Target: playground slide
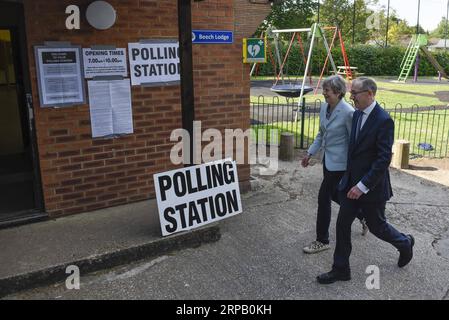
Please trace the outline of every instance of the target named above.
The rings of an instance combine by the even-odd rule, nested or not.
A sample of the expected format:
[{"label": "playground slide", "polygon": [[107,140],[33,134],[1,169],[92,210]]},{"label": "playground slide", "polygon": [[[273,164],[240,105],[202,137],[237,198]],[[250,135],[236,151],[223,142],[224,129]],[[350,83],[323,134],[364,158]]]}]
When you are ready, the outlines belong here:
[{"label": "playground slide", "polygon": [[449,79],[449,78],[444,69],[437,61],[433,56],[424,45],[423,47],[422,45],[421,49],[435,69],[440,72],[441,76],[447,79]]}]

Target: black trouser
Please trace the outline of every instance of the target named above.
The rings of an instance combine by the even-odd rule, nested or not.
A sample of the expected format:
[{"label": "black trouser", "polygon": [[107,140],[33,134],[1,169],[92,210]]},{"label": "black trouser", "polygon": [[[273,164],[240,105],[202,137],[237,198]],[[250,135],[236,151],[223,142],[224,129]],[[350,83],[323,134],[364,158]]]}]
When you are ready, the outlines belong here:
[{"label": "black trouser", "polygon": [[346,171],[328,171],[326,168],[324,158],[323,160],[323,180],[319,191],[318,200],[318,207],[316,227],[316,240],[326,244],[330,243],[329,242],[329,229],[331,218],[331,202],[333,199],[336,200],[336,194],[337,186],[345,172]]},{"label": "black trouser", "polygon": [[333,268],[345,272],[349,271],[349,258],[352,250],[351,237],[351,226],[360,211],[365,219],[370,232],[378,238],[391,244],[400,251],[407,249],[410,245],[410,241],[408,237],[398,231],[387,222],[385,216],[385,208],[386,202],[374,203],[362,202],[358,200],[352,200],[347,198],[346,193],[340,193],[340,199],[341,203],[337,223],[336,231],[337,235],[336,245],[334,255],[334,261]]}]

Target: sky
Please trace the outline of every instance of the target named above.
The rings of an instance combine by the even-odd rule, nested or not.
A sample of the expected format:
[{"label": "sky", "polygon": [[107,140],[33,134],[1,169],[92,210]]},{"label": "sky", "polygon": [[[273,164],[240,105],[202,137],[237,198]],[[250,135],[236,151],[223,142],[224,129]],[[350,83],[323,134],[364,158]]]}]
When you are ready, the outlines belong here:
[{"label": "sky", "polygon": [[[419,24],[424,30],[429,31],[435,29],[443,16],[446,17],[447,7],[447,0],[420,0],[420,11]],[[409,25],[416,25],[418,14],[418,0],[390,0],[390,8],[395,9],[399,17],[403,19],[406,19]],[[379,5],[384,5],[387,9],[388,0],[379,0]]]}]

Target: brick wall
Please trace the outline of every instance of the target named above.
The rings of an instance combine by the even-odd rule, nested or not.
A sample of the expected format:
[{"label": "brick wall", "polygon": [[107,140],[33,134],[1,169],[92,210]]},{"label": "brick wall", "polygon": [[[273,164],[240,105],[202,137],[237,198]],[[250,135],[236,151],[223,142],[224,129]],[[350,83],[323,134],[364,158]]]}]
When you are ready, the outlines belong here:
[{"label": "brick wall", "polygon": [[[126,48],[128,43],[151,38],[178,38],[177,0],[109,0],[117,12],[117,22],[112,29],[101,31],[93,29],[85,19],[85,10],[91,0],[26,0],[25,9],[30,68],[33,90],[39,154],[46,211],[53,217],[81,212],[122,204],[154,197],[153,174],[175,168],[168,157],[174,143],[169,141],[171,131],[181,126],[180,86],[154,87],[132,86],[132,99],[134,134],[115,139],[92,139],[88,104],[56,109],[41,109],[39,103],[33,47],[47,41],[69,41],[73,44],[89,47],[96,44],[109,44]],[[249,125],[249,68],[241,63],[241,39],[245,32],[253,27],[240,25],[235,21],[236,1],[206,0],[202,2],[192,2],[192,21],[194,29],[215,29],[236,30],[236,37],[233,45],[194,45],[195,118],[202,121],[203,130],[210,128],[241,128],[245,130]],[[73,3],[81,8],[81,30],[67,30],[65,26],[65,8]],[[241,165],[239,169],[239,179],[246,182],[249,178],[249,165]]]},{"label": "brick wall", "polygon": [[251,37],[254,33],[262,21],[267,17],[271,10],[271,4],[267,3],[269,1],[261,0],[256,0],[252,2],[249,0],[235,0],[235,30],[236,34],[240,37]]}]

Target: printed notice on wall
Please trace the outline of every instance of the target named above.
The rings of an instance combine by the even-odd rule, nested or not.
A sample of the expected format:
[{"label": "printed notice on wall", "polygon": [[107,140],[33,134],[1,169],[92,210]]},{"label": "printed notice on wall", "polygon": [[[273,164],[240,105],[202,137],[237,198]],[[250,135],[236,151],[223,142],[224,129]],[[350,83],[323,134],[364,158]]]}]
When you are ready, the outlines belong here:
[{"label": "printed notice on wall", "polygon": [[35,46],[35,53],[41,107],[49,107],[61,105],[68,105],[81,104],[85,103],[84,86],[81,63],[81,47],[73,47],[57,48],[53,47]]},{"label": "printed notice on wall", "polygon": [[126,48],[119,48],[112,50],[96,50],[87,48],[83,48],[84,74],[85,78],[91,78],[101,76],[118,76],[127,77],[127,67]]},{"label": "printed notice on wall", "polygon": [[236,162],[231,159],[225,159],[186,168],[155,174],[154,178],[162,235],[165,236],[178,232],[192,229],[230,217],[242,212],[241,200],[237,172]]},{"label": "printed notice on wall", "polygon": [[120,135],[133,133],[132,111],[131,102],[131,88],[129,79],[121,80],[97,81],[88,81],[90,113],[93,138],[104,137],[111,137],[115,135]]},{"label": "printed notice on wall", "polygon": [[132,82],[132,85],[143,85],[147,84],[156,85],[161,85],[178,84],[180,80],[179,42],[175,41],[166,42],[157,42],[156,40],[150,43],[129,43],[128,46],[129,52],[130,70]]}]

